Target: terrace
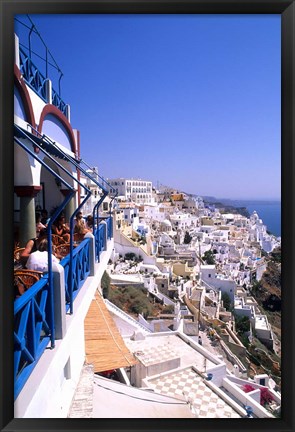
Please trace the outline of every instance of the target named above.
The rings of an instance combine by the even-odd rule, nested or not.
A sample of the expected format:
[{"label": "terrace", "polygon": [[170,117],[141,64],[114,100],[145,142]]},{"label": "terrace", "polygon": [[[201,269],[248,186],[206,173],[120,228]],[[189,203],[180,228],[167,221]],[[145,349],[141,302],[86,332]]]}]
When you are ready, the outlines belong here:
[{"label": "terrace", "polygon": [[51,271],[45,274],[20,297],[15,300],[14,307],[14,332],[15,344],[14,353],[15,361],[14,368],[15,390],[15,397],[17,397],[46,348],[55,348],[56,341],[64,338],[66,334],[66,317],[75,313],[76,300],[81,294],[82,288],[95,278],[97,273],[101,273],[101,266],[99,262],[102,258],[103,253],[109,251],[108,256],[113,246],[111,229],[112,219],[111,215],[107,221],[99,224],[93,235],[90,234],[70,253],[60,261],[60,265],[53,265]]}]

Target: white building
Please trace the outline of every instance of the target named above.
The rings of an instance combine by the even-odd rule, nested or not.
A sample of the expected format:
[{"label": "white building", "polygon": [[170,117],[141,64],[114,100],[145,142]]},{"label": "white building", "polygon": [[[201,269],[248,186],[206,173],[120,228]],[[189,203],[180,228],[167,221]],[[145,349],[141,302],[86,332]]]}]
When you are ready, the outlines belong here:
[{"label": "white building", "polygon": [[177,228],[184,230],[191,228],[198,226],[197,225],[198,218],[188,213],[176,212],[178,213],[172,214],[170,216],[170,220],[174,228],[179,229]]},{"label": "white building", "polygon": [[227,293],[229,296],[232,303],[234,302],[234,298],[236,290],[236,285],[235,281],[230,278],[222,274],[216,273],[215,265],[200,265],[200,277],[207,287],[213,288],[217,291],[221,291],[223,293]]},{"label": "white building", "polygon": [[115,189],[118,194],[118,196],[122,198],[127,201],[132,201],[138,204],[149,204],[153,203],[152,182],[150,181],[139,179],[135,179],[118,178],[114,179],[108,179],[108,183]]}]

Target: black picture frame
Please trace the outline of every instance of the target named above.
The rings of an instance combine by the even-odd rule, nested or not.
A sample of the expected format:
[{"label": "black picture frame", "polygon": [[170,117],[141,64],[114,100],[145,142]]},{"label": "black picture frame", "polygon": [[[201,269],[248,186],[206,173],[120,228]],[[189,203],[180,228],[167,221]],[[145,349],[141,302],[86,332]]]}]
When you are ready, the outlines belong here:
[{"label": "black picture frame", "polygon": [[[1,288],[0,292],[1,322],[0,328],[1,354],[0,399],[1,397],[0,420],[1,431],[83,431],[87,430],[114,431],[130,430],[139,431],[181,431],[185,430],[234,431],[241,429],[255,431],[290,431],[294,430],[294,319],[294,255],[293,251],[294,239],[294,153],[293,148],[295,144],[295,7],[294,0],[246,0],[210,0],[170,1],[156,0],[112,1],[88,0],[84,1],[74,0],[44,1],[0,0],[1,80],[1,137],[0,156],[1,170],[0,218],[1,230],[0,253],[0,266]],[[15,419],[13,412],[13,296],[12,291],[13,217],[13,42],[13,18],[15,14],[35,14],[55,13],[65,14],[70,13],[139,13],[146,14],[150,13],[199,14],[205,13],[226,14],[280,14],[282,26],[282,203],[282,309],[282,419],[254,419],[250,420],[206,419],[112,419]]]}]

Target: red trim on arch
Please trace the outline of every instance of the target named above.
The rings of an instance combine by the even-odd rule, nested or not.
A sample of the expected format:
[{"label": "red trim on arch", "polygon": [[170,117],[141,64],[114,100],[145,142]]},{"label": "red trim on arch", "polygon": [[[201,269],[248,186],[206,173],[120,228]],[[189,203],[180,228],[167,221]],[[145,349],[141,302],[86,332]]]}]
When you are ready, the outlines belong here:
[{"label": "red trim on arch", "polygon": [[38,129],[38,133],[42,133],[43,122],[44,122],[46,116],[50,114],[54,116],[62,123],[66,130],[70,138],[71,150],[75,155],[76,153],[76,146],[74,134],[71,125],[65,115],[61,113],[61,112],[58,108],[51,104],[47,104],[43,109],[41,114]]},{"label": "red trim on arch", "polygon": [[36,126],[34,113],[33,108],[29,94],[24,80],[19,69],[15,63],[14,66],[14,83],[19,92],[24,106],[26,117],[26,121],[29,123],[36,129]]}]

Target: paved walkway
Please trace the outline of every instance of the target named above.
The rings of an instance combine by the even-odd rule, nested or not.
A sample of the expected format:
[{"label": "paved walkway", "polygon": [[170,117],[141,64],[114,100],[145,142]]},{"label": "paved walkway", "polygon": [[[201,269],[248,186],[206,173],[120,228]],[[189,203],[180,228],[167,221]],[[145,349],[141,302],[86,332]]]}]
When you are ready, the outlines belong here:
[{"label": "paved walkway", "polygon": [[[227,358],[224,352],[218,343],[218,341],[216,344],[212,342],[210,338],[208,337],[207,332],[206,330],[199,330],[199,335],[201,336],[202,340],[202,346],[205,348],[210,352],[216,356],[222,356],[222,359],[225,363],[229,371],[232,372],[234,371],[234,366]],[[192,340],[198,341],[198,337],[196,336],[191,336]]]}]

